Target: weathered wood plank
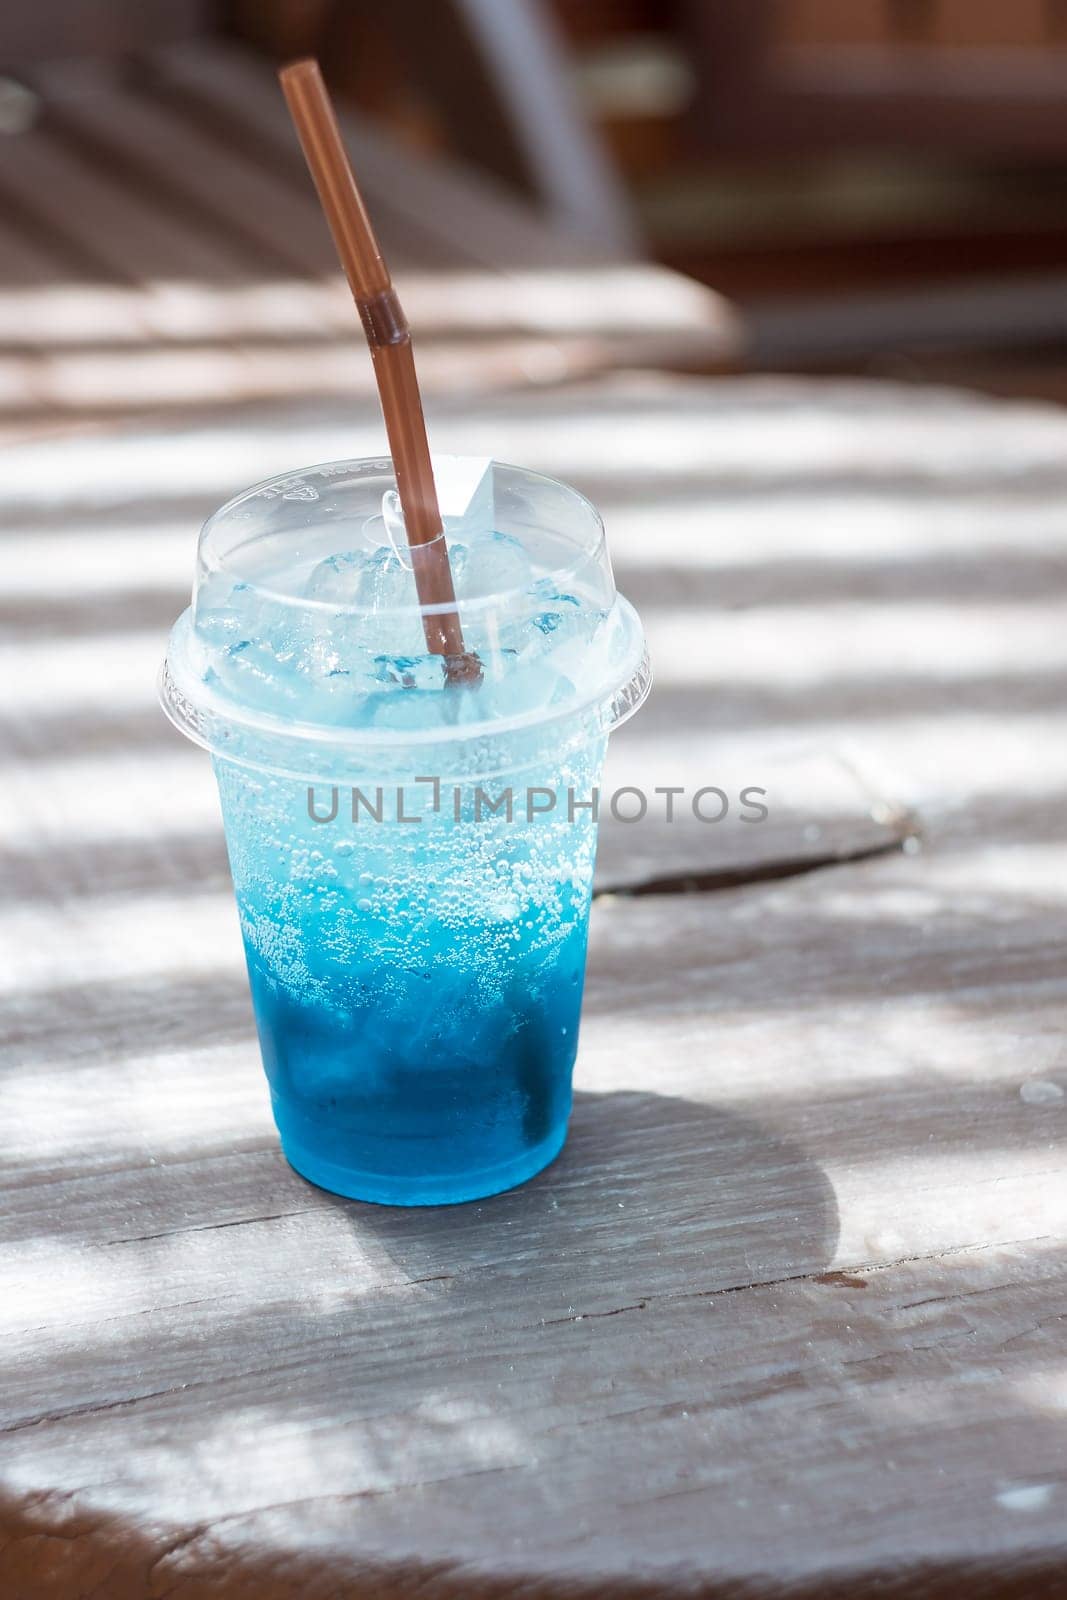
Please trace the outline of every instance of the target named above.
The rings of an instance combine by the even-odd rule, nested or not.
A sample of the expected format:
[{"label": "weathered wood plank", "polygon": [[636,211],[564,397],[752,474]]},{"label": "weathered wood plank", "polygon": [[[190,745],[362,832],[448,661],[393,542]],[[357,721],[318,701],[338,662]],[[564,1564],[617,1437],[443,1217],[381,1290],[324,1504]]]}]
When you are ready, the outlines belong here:
[{"label": "weathered wood plank", "polygon": [[130,193],[121,183],[78,153],[32,128],[6,137],[0,144],[0,196],[13,197],[21,209],[39,219],[41,227],[64,244],[73,267],[89,268],[89,276],[128,283],[205,277],[209,282],[236,283],[247,280],[247,264],[221,240],[198,235],[161,207]]},{"label": "weathered wood plank", "polygon": [[[664,269],[637,262],[625,263],[586,241],[552,227],[504,188],[446,162],[417,163],[364,118],[345,113],[342,121],[361,183],[385,221],[423,235],[431,247],[423,258],[434,264],[566,277],[577,272],[626,267],[633,315],[672,305],[688,336],[689,360],[733,362],[742,346],[742,332],[736,316],[722,297]],[[306,181],[290,125],[272,79],[247,54],[215,44],[181,46],[152,58],[156,83],[178,97],[191,114],[211,117],[246,141],[246,146],[292,173],[299,184]],[[680,334],[673,341],[661,335],[661,349],[680,358],[685,346]],[[631,346],[631,360],[647,359],[649,352]]]},{"label": "weathered wood plank", "polygon": [[[16,292],[24,287],[45,285],[50,288],[63,280],[69,268],[56,253],[41,242],[34,242],[24,230],[5,218],[0,224],[0,291],[5,299],[14,286]],[[87,290],[91,291],[91,285],[86,285]]]},{"label": "weathered wood plank", "polygon": [[3,863],[0,1084],[6,1129],[0,1232],[0,1574],[14,1594],[139,1596],[546,1595],[1055,1596],[1064,1571],[1062,1327],[1067,1311],[1067,1092],[1062,1043],[1067,767],[1062,630],[1065,419],[1057,412],[865,385],[633,383],[435,408],[436,442],[459,450],[491,437],[499,453],[577,479],[604,504],[621,583],[646,615],[661,678],[655,699],[615,740],[606,785],[770,782],[771,820],[753,828],[605,825],[601,883],[630,890],[652,877],[781,866],[784,854],[885,842],[897,799],[917,810],[924,848],[708,894],[604,894],[595,907],[573,1134],[560,1161],[527,1188],[481,1205],[408,1214],[336,1201],[299,1181],[282,1162],[270,1127],[206,763],[153,720],[152,679],[164,619],[180,604],[198,515],[240,483],[307,459],[376,448],[373,412],[305,410],[163,435],[33,444],[7,452],[1,489],[14,596],[0,668]]},{"label": "weathered wood plank", "polygon": [[[682,1232],[662,1174],[688,1183],[689,1210],[713,1229],[716,1188],[699,1114],[680,1105],[673,1123],[616,1105],[610,1118],[617,1147],[628,1125],[630,1166],[615,1156],[593,1209],[584,1213],[558,1173],[503,1204],[518,1249],[479,1268],[486,1237],[476,1218],[438,1212],[431,1236],[341,1208],[279,1220],[142,1246],[134,1267],[116,1245],[92,1268],[103,1301],[131,1278],[157,1284],[152,1309],[54,1335],[37,1333],[13,1400],[4,1452],[19,1482],[83,1487],[73,1502],[27,1508],[37,1523],[62,1533],[73,1513],[104,1521],[115,1558],[132,1542],[161,1558],[178,1536],[186,1546],[172,1576],[235,1591],[244,1561],[264,1581],[317,1579],[316,1553],[355,1594],[376,1592],[376,1559],[410,1576],[438,1571],[431,1593],[510,1593],[533,1563],[544,1592],[583,1592],[629,1574],[657,1575],[661,1592],[714,1592],[751,1575],[757,1527],[762,1593],[814,1592],[834,1578],[908,1577],[939,1565],[1006,1594],[1015,1561],[1042,1548],[1061,1557],[1061,1427],[1055,1415],[1059,1320],[1067,1311],[1060,1263],[1037,1246],[995,1248],[834,1277],[818,1269],[826,1242],[810,1241],[809,1272],[738,1293],[714,1287],[725,1236]],[[734,1143],[741,1168],[718,1170],[750,1229],[762,1197],[745,1183],[767,1148]],[[648,1244],[635,1250],[631,1215],[608,1248],[618,1195],[638,1211]],[[686,1274],[665,1294],[647,1267],[659,1251]],[[802,1266],[800,1239],[776,1228],[772,1244]],[[588,1292],[605,1266],[614,1277],[614,1301]],[[528,1232],[535,1211],[550,1241],[548,1261]],[[131,1402],[113,1409],[116,1378]],[[164,1505],[170,1528],[152,1533]]]},{"label": "weathered wood plank", "polygon": [[202,34],[209,25],[210,9],[202,0],[158,0],[149,8],[130,0],[82,0],[74,9],[62,0],[35,0],[34,6],[8,10],[0,25],[0,49],[7,67],[23,69],[26,63],[40,60],[95,55],[123,58],[131,51]]},{"label": "weathered wood plank", "polygon": [[140,198],[148,197],[182,219],[190,231],[227,240],[247,261],[249,270],[264,276],[336,275],[336,257],[323,216],[310,185],[300,189],[284,181],[264,163],[256,163],[145,94],[121,88],[108,74],[81,65],[44,71],[34,81],[45,108],[44,124],[108,167]]},{"label": "weathered wood plank", "polygon": [[[504,187],[464,172],[461,176],[444,161],[422,165],[411,160],[367,120],[346,113],[343,124],[360,180],[371,194],[381,195],[384,217],[402,219],[415,235],[447,245],[455,262],[497,267],[506,264],[553,269],[572,264],[609,263],[612,258],[587,242],[571,239],[539,221],[532,209],[510,196]],[[273,74],[263,71],[261,62],[240,48],[215,41],[177,46],[153,56],[151,66],[156,82],[182,98],[182,104],[235,130],[235,137],[254,142],[260,153],[303,185],[307,181],[297,143]]]},{"label": "weathered wood plank", "polygon": [[[122,420],[147,412],[175,416],[214,403],[221,411],[239,404],[327,397],[344,400],[374,397],[375,387],[364,344],[353,337],[250,341],[239,337],[236,328],[209,345],[186,341],[179,347],[152,338],[147,326],[136,348],[78,351],[33,350],[0,357],[0,426],[13,431],[31,419],[95,423]],[[545,343],[537,338],[506,338],[480,345],[457,340],[432,344],[419,362],[420,386],[426,396],[476,391],[481,395],[522,385],[584,377],[612,365],[611,343],[582,336]],[[168,325],[185,320],[179,297],[164,293],[136,301],[129,310]],[[288,309],[290,320],[302,314],[298,303]],[[217,305],[202,308],[209,316],[226,309]]]}]

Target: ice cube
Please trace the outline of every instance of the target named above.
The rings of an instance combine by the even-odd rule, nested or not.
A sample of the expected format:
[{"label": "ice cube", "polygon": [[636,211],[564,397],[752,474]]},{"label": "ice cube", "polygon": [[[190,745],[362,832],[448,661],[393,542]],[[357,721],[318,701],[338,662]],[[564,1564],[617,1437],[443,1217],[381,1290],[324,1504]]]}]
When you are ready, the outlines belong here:
[{"label": "ice cube", "polygon": [[307,581],[305,592],[307,598],[317,601],[348,605],[354,604],[353,597],[364,567],[368,561],[370,553],[364,550],[351,550],[330,555],[319,562],[312,571]]},{"label": "ice cube", "polygon": [[249,636],[247,621],[248,608],[254,593],[246,583],[234,584],[231,579],[215,574],[201,582],[196,601],[196,631],[201,641],[209,648],[223,650]]},{"label": "ice cube", "polygon": [[254,586],[243,581],[235,582],[227,574],[213,574],[201,583],[196,598],[196,630],[201,642],[214,649],[225,649],[243,640],[270,643],[272,648],[283,650],[292,632],[294,620],[292,609],[283,603],[266,597]]},{"label": "ice cube", "polygon": [[369,550],[345,551],[323,559],[310,574],[305,591],[309,599],[345,608],[317,627],[317,636],[330,640],[334,651],[350,668],[359,665],[366,671],[375,658],[384,654],[418,655],[426,649],[420,618],[409,610],[416,602],[413,574],[405,569],[389,545]]},{"label": "ice cube", "polygon": [[226,575],[214,574],[202,581],[196,597],[196,639],[201,675],[230,694],[247,696],[256,704],[291,705],[299,692],[290,674],[299,663],[300,643],[294,608],[268,598],[250,584],[234,581]]},{"label": "ice cube", "polygon": [[511,620],[505,631],[511,647],[491,655],[492,715],[516,715],[567,702],[588,677],[590,669],[590,652],[605,615],[584,605],[576,595],[556,590],[549,579],[540,581],[531,593],[532,610]]},{"label": "ice cube", "polygon": [[470,599],[497,595],[513,597],[533,590],[534,578],[530,563],[521,542],[509,535],[494,531],[468,542],[459,579],[454,575],[458,596]]},{"label": "ice cube", "polygon": [[453,583],[458,596],[461,592],[469,561],[469,548],[465,543],[448,540],[447,546],[450,568],[452,573]]},{"label": "ice cube", "polygon": [[397,685],[405,689],[438,690],[442,687],[444,672],[441,656],[424,653],[416,656],[400,656],[382,655],[375,659],[375,677],[378,684]]},{"label": "ice cube", "polygon": [[211,678],[227,693],[247,704],[254,704],[264,710],[296,713],[302,699],[301,688],[291,665],[280,660],[268,645],[249,640],[243,640],[211,654]]}]

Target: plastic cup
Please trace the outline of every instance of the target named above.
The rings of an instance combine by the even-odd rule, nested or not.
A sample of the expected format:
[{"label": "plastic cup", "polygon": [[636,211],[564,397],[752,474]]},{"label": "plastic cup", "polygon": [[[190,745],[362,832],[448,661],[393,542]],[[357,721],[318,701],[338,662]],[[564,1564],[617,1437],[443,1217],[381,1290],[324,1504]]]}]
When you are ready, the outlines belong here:
[{"label": "plastic cup", "polygon": [[[437,462],[464,633],[484,661],[483,689],[440,688],[441,663],[425,654],[413,582],[399,581],[390,544],[390,461],[335,462],[268,481],[234,498],[207,522],[200,538],[193,602],[174,627],[161,677],[162,705],[178,728],[213,754],[262,1055],[283,1150],[295,1170],[327,1190],[358,1199],[409,1205],[466,1201],[512,1188],[549,1164],[565,1140],[577,1043],[596,843],[596,796],[608,733],[643,702],[651,680],[642,632],[634,610],[616,593],[599,515],[581,494],[548,478],[499,463],[456,458]],[[393,606],[348,580],[348,552],[378,543],[392,577]],[[551,675],[530,668],[516,677],[515,650],[530,633],[531,585],[535,573],[536,627],[561,636]],[[497,531],[491,558],[464,570],[464,540],[478,522]],[[381,645],[370,687],[365,680],[368,655]],[[516,578],[513,540],[523,547],[524,571]],[[364,676],[355,682],[346,664],[359,658]]]}]

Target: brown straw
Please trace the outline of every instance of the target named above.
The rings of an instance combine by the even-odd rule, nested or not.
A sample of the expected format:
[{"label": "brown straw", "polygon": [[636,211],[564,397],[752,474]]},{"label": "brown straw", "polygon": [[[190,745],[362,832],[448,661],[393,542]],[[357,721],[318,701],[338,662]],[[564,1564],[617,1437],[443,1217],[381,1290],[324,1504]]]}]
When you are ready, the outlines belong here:
[{"label": "brown straw", "polygon": [[434,479],[409,329],[348,160],[332,105],[316,60],[306,58],[282,68],[279,77],[293,121],[362,322],[371,353],[411,554],[419,605],[444,608],[422,616],[428,650],[444,657],[448,683],[477,683],[483,674],[478,656],[465,650]]}]

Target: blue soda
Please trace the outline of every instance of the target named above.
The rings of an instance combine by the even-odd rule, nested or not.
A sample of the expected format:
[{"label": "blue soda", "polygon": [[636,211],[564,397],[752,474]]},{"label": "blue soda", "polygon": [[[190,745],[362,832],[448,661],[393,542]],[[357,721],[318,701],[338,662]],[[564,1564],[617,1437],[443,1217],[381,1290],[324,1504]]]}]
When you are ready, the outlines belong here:
[{"label": "blue soda", "polygon": [[[551,815],[471,818],[471,796],[460,789],[462,814],[421,815],[419,823],[345,819],[347,793],[331,823],[312,821],[306,786],[216,762],[259,1039],[282,1145],[291,1164],[305,1177],[336,1193],[387,1203],[424,1204],[475,1199],[519,1183],[553,1160],[565,1139],[582,995],[597,830],[590,811],[567,815],[567,794],[592,790],[602,760],[604,736],[594,737],[568,769],[568,787]],[[416,786],[405,799],[407,814],[414,813]]]}]

